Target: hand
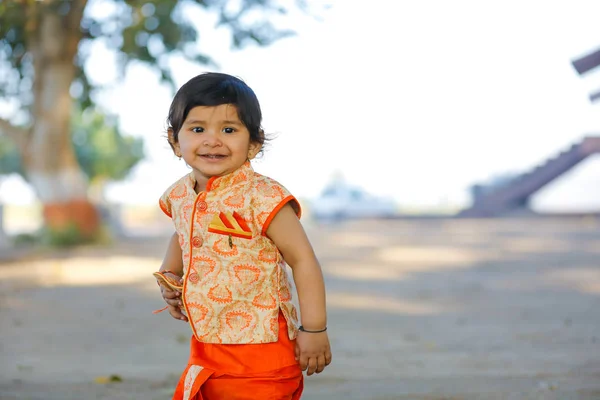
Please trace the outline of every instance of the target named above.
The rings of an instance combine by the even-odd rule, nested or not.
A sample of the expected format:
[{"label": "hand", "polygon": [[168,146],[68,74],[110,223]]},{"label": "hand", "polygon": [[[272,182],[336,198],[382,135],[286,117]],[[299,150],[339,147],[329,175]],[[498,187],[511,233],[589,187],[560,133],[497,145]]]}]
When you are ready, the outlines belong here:
[{"label": "hand", "polygon": [[296,359],[299,363],[300,367],[302,371],[307,371],[307,376],[322,372],[326,366],[330,364],[332,360],[332,356],[327,332],[315,333],[310,333],[299,331],[296,341]]},{"label": "hand", "polygon": [[[179,291],[175,291],[170,288],[160,284],[161,292],[163,298],[167,304],[169,313],[173,318],[187,322],[188,320],[185,314],[182,313],[181,307],[183,306],[181,298],[181,294]],[[181,278],[174,275],[170,274],[181,282],[182,282]]]}]

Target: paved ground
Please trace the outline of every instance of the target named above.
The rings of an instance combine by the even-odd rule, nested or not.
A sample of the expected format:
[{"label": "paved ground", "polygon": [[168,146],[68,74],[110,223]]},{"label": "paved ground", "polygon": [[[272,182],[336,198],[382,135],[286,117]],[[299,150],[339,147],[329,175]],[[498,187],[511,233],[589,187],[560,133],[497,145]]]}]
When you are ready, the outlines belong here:
[{"label": "paved ground", "polygon": [[[335,361],[321,376],[308,378],[305,399],[333,399],[414,400],[526,399],[587,400],[600,399],[600,220],[515,219],[482,221],[454,220],[363,221],[308,227],[325,272],[328,286],[329,324]],[[32,254],[1,250],[0,282],[0,400],[168,399],[187,360],[188,327],[165,314],[153,315],[151,311],[162,306],[151,272],[157,269],[166,243],[163,237],[129,239],[114,246]],[[98,383],[113,375],[123,382]]]}]

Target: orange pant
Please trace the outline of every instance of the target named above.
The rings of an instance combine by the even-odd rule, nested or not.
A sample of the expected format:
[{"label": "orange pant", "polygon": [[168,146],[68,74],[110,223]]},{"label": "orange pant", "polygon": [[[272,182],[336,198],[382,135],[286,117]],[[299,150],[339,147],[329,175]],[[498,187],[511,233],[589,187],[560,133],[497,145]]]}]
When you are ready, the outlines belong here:
[{"label": "orange pant", "polygon": [[279,336],[276,343],[228,345],[201,343],[192,337],[190,359],[174,393],[173,400],[299,400],[303,389],[303,375],[294,356],[295,340],[289,340],[285,318],[279,313]]}]

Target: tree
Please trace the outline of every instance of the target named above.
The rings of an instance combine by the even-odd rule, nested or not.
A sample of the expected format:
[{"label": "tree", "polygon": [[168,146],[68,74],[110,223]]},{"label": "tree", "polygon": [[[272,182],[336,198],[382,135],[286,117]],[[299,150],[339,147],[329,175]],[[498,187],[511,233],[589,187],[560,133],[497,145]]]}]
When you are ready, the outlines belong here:
[{"label": "tree", "polygon": [[[1,152],[8,146],[14,146],[18,154],[23,174],[34,189],[43,206],[46,226],[51,230],[71,229],[73,223],[82,235],[92,236],[98,228],[98,213],[88,197],[88,180],[82,168],[104,168],[87,164],[84,158],[77,158],[72,141],[71,112],[75,103],[83,112],[92,106],[95,93],[99,90],[87,78],[84,66],[89,55],[90,42],[102,40],[119,55],[119,66],[122,73],[128,64],[134,61],[141,62],[160,72],[163,81],[175,86],[167,62],[170,55],[181,55],[190,60],[206,64],[214,62],[210,56],[200,51],[195,44],[199,33],[196,26],[185,17],[193,8],[217,15],[217,26],[226,26],[231,34],[233,48],[241,48],[249,44],[267,45],[292,33],[273,26],[272,17],[284,15],[294,9],[306,10],[303,0],[297,0],[291,5],[285,6],[274,0],[242,0],[235,2],[224,0],[89,0],[59,0],[17,0],[0,2],[0,71],[0,99],[13,108],[10,117],[0,118],[0,135],[11,139],[12,144],[2,144]],[[101,2],[112,12],[98,16],[86,11],[93,2]]]},{"label": "tree", "polygon": [[132,168],[142,159],[144,155],[142,138],[122,135],[118,128],[118,122],[116,118],[110,118],[94,108],[90,107],[82,112],[78,107],[72,115],[72,139],[78,163],[87,177],[90,184],[96,196],[95,200],[103,201],[103,188],[107,182],[124,179]]}]

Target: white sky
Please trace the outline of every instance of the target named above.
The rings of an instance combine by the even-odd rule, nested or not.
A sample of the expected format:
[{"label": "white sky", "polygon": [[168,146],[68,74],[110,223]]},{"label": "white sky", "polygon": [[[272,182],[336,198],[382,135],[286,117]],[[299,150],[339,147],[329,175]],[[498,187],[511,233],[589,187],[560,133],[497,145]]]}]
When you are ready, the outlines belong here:
[{"label": "white sky", "polygon": [[[600,1],[440,1],[331,0],[332,9],[322,12],[322,21],[300,16],[288,21],[298,34],[268,47],[229,51],[226,31],[201,32],[199,45],[221,65],[221,71],[239,76],[255,90],[262,104],[265,130],[277,135],[262,159],[253,165],[257,171],[277,179],[300,198],[316,196],[334,173],[341,170],[346,179],[376,194],[393,196],[402,207],[464,206],[469,202],[468,186],[498,174],[529,169],[592,133],[600,134],[600,104],[592,105],[588,99],[589,92],[600,88],[600,71],[582,79],[571,67],[571,60],[599,47]],[[145,137],[148,159],[138,167],[127,181],[109,187],[109,198],[117,202],[153,204],[168,185],[189,170],[173,156],[163,136],[165,120],[172,94],[158,83],[156,76],[141,66],[129,68],[126,80],[110,89],[101,99],[105,106],[120,115],[123,132]],[[534,208],[541,210],[600,209],[600,156],[594,156],[534,197]],[[110,82],[114,76],[112,55],[97,46],[87,67],[96,82]],[[2,184],[2,200],[9,202],[28,202],[32,198],[14,178]],[[178,59],[173,64],[180,85],[208,67],[194,66]],[[206,18],[198,14],[194,19],[208,27]]]}]

